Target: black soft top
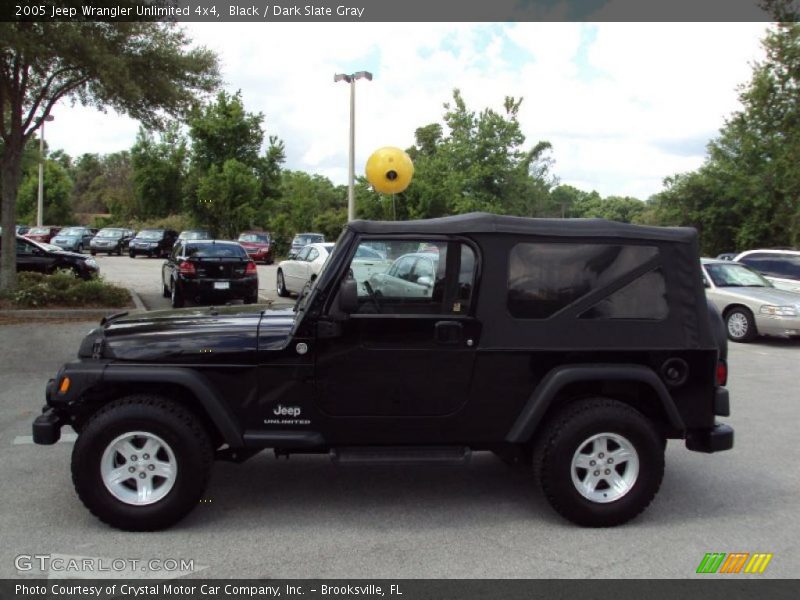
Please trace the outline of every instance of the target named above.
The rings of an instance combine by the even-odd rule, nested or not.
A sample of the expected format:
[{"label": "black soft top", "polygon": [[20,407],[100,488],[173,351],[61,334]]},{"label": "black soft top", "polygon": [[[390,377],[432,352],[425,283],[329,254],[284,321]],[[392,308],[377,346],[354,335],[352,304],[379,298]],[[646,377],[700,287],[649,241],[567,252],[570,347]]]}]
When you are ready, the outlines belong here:
[{"label": "black soft top", "polygon": [[498,215],[487,213],[475,212],[460,215],[430,219],[405,221],[373,221],[357,220],[349,223],[347,227],[356,232],[363,234],[451,234],[496,233],[565,237],[620,238],[642,240],[651,240],[690,244],[694,243],[697,233],[693,228],[677,227],[659,227],[627,224],[600,219],[545,219]]}]

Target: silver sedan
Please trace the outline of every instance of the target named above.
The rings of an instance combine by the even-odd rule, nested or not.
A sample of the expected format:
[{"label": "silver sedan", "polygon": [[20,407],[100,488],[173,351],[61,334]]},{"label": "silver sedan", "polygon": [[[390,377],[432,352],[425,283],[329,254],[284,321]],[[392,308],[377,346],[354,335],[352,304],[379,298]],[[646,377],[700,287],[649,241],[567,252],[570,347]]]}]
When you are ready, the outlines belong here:
[{"label": "silver sedan", "polygon": [[701,265],[707,297],[714,303],[724,318],[729,339],[736,342],[748,342],[760,335],[791,336],[800,336],[800,294],[774,288],[770,282],[757,272],[742,264],[736,262],[706,259],[701,259]]}]

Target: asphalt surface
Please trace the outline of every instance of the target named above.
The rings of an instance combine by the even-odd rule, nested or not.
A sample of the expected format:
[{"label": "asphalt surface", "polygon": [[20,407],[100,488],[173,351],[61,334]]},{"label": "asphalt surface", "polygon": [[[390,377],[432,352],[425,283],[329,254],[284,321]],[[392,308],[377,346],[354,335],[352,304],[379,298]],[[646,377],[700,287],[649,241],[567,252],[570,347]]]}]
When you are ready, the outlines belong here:
[{"label": "asphalt surface", "polygon": [[[666,475],[658,496],[645,513],[627,525],[612,529],[581,529],[562,520],[550,508],[527,471],[508,467],[491,454],[476,454],[467,466],[336,466],[325,456],[292,456],[288,461],[263,453],[243,464],[216,463],[206,498],[187,519],[166,532],[134,534],[117,531],[96,520],[79,502],[72,486],[69,467],[72,444],[68,439],[48,448],[30,444],[30,423],[44,403],[44,385],[63,362],[74,358],[80,340],[94,322],[0,325],[0,507],[0,577],[77,576],[77,572],[52,572],[51,563],[34,564],[32,570],[18,570],[14,558],[22,554],[99,559],[108,567],[112,560],[193,560],[193,569],[158,571],[124,570],[118,574],[141,576],[289,578],[301,577],[632,578],[691,578],[706,552],[767,552],[775,554],[762,577],[796,577],[800,556],[800,472],[797,455],[800,408],[796,371],[800,358],[800,341],[763,340],[747,345],[731,344],[729,361],[732,416],[725,420],[737,430],[734,450],[709,456],[687,451],[679,440],[668,443]],[[107,279],[126,282],[139,290],[147,304],[160,300],[157,275],[161,260],[100,258]],[[266,297],[273,295],[274,267],[258,267]]]}]

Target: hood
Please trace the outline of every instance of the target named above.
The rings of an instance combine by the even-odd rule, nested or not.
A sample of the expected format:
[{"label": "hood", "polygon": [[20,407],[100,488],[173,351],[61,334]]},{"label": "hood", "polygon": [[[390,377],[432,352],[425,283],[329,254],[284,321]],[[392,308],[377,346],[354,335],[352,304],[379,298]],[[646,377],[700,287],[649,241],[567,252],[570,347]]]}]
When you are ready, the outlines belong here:
[{"label": "hood", "polygon": [[793,306],[800,310],[800,294],[776,288],[762,287],[719,287],[714,290],[715,293],[727,297],[749,302],[753,307],[757,304],[762,305]]},{"label": "hood", "polygon": [[77,259],[81,260],[86,261],[90,259],[94,260],[94,257],[89,255],[72,252],[65,250],[58,251],[53,249],[50,253],[62,257],[68,257],[72,259]]},{"label": "hood", "polygon": [[265,242],[256,242],[248,241],[250,242],[243,241],[237,242],[242,246],[246,248],[254,248],[269,247],[271,243]]},{"label": "hood", "polygon": [[54,236],[55,239],[75,239],[82,238],[84,234],[63,234],[59,233]]},{"label": "hood", "polygon": [[93,346],[99,336],[103,341],[102,357],[124,361],[171,363],[251,363],[256,360],[255,351],[283,348],[287,341],[295,320],[295,314],[291,308],[275,309],[257,305],[238,305],[217,307],[201,307],[173,310],[125,313],[111,318],[100,327],[89,334],[82,345],[79,355],[84,357],[93,355]]}]

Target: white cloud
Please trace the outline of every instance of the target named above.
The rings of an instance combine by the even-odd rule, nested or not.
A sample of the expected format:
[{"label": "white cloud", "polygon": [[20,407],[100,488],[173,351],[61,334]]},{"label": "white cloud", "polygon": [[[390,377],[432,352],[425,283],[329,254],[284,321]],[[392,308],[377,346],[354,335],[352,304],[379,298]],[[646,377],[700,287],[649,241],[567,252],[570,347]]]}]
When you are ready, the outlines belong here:
[{"label": "white cloud", "polygon": [[[450,99],[453,88],[460,87],[469,106],[477,110],[487,106],[500,109],[505,95],[524,96],[520,119],[530,144],[544,138],[554,143],[555,173],[565,182],[606,194],[629,194],[645,197],[659,190],[663,176],[697,167],[702,161],[699,140],[709,140],[738,105],[735,87],[749,79],[751,61],[757,57],[764,24],[568,23],[468,24],[431,23],[411,24],[373,23],[316,24],[197,23],[186,25],[195,41],[218,51],[227,90],[241,89],[246,109],[264,113],[267,133],[279,135],[287,144],[287,167],[321,173],[343,184],[347,166],[349,86],[333,82],[334,73],[370,69],[376,79],[357,83],[356,170],[361,171],[370,152],[383,145],[409,146],[417,127],[442,119],[442,104]],[[64,148],[69,154],[123,150],[132,144],[138,124],[125,117],[60,105],[46,136],[52,148]]]}]

